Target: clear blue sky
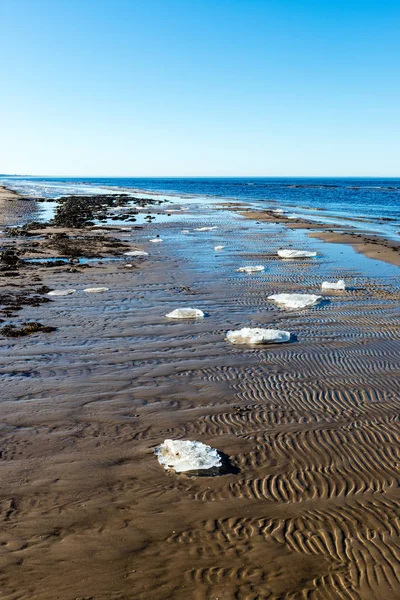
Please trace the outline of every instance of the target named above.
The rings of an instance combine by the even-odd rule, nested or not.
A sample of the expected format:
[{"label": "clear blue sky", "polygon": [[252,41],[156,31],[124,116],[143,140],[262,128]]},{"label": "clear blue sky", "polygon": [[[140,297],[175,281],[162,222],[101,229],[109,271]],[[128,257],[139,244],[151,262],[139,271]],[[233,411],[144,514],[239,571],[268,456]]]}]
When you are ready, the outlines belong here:
[{"label": "clear blue sky", "polygon": [[317,175],[400,176],[400,1],[346,0],[0,0],[0,172],[58,175],[117,176],[211,175],[242,176]]}]

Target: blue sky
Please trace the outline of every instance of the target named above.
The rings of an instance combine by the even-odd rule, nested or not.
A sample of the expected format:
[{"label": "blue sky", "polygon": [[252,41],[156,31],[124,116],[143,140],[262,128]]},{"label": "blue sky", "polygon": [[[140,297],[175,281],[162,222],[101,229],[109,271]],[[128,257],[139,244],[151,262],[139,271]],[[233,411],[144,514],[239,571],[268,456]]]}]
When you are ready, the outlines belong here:
[{"label": "blue sky", "polygon": [[0,0],[0,54],[1,58],[0,101],[0,172],[52,175],[103,176],[291,176],[400,176],[400,1],[363,0]]}]

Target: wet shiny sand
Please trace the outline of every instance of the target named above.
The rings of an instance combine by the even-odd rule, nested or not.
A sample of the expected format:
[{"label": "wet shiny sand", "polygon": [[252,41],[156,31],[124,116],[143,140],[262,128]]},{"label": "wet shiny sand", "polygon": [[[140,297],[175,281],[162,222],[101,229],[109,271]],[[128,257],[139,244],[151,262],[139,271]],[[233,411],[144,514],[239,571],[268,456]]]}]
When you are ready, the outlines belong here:
[{"label": "wet shiny sand", "polygon": [[[0,339],[1,418],[0,455],[1,480],[0,589],[6,600],[163,600],[167,599],[394,600],[400,597],[398,536],[400,527],[398,482],[399,470],[399,269],[359,256],[350,248],[308,239],[305,233],[269,223],[257,224],[229,212],[210,210],[208,214],[177,217],[132,234],[121,232],[121,239],[131,239],[151,255],[129,272],[122,264],[103,264],[74,274],[41,268],[41,282],[55,288],[109,287],[109,293],[63,296],[44,306],[24,309],[20,316],[56,325],[56,333],[14,340]],[[226,453],[240,473],[210,478],[166,473],[159,465],[152,450],[166,438],[200,440]],[[321,281],[343,277],[349,287],[344,293],[326,294],[327,302],[310,309],[288,312],[267,301],[268,294],[294,291],[318,293]],[[271,325],[294,333],[294,342],[257,349],[230,345],[224,339],[227,329]],[[321,252],[316,260],[283,261],[275,257],[276,249],[292,245]],[[164,314],[184,306],[199,308],[209,315],[200,321],[170,322]],[[249,276],[235,271],[246,264],[265,264],[265,272]],[[182,234],[181,229],[216,225],[217,231]],[[165,241],[161,244],[147,243],[158,232]],[[212,250],[217,244],[226,245],[222,253]]]}]

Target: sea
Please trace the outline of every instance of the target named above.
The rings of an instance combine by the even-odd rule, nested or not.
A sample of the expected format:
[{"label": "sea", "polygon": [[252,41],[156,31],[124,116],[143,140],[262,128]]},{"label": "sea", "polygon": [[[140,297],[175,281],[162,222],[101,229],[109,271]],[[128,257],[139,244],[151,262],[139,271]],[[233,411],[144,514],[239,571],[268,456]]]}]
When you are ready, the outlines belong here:
[{"label": "sea", "polygon": [[171,202],[200,203],[207,203],[219,201],[247,202],[255,209],[283,209],[289,217],[301,217],[312,221],[330,223],[337,226],[346,225],[398,241],[400,236],[400,179],[354,178],[215,178],[206,177],[186,178],[171,177],[165,178],[73,178],[37,177],[0,175],[0,184],[4,185],[33,198],[43,197],[49,199],[56,199],[65,195],[78,194],[85,195],[90,194],[127,192],[137,197],[160,198]]}]

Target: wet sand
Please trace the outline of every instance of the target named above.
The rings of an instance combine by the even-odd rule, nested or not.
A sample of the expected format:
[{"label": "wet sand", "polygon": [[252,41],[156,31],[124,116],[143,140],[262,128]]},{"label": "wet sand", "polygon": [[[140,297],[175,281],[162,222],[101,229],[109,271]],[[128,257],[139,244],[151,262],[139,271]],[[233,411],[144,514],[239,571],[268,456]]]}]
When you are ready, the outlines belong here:
[{"label": "wet sand", "polygon": [[361,231],[354,231],[350,227],[342,226],[338,227],[331,224],[319,223],[302,219],[290,219],[286,216],[281,214],[277,214],[272,211],[252,211],[247,210],[240,213],[247,218],[259,221],[273,223],[281,223],[293,229],[306,229],[312,231],[308,234],[312,238],[318,238],[332,243],[349,244],[357,251],[368,257],[386,262],[400,267],[400,243]]},{"label": "wet sand", "polygon": [[[1,291],[75,288],[77,293],[35,306],[25,305],[5,322],[37,321],[57,327],[55,332],[16,339],[0,338],[1,417],[0,466],[2,473],[1,504],[0,588],[6,600],[101,600],[230,599],[393,600],[400,598],[398,540],[400,526],[398,481],[399,451],[399,281],[397,268],[359,256],[346,244],[335,254],[336,246],[307,236],[307,232],[274,222],[258,224],[231,211],[193,210],[149,225],[101,232],[124,246],[114,246],[113,258],[130,248],[142,248],[150,257],[59,266],[23,265],[13,277],[2,272]],[[154,456],[154,447],[166,438],[200,440],[227,454],[239,473],[209,478],[164,472]],[[322,280],[345,278],[348,288],[344,293],[325,294],[327,301],[309,310],[286,311],[267,301],[268,294],[301,290],[318,294]],[[224,338],[227,329],[270,325],[294,333],[292,343],[255,348],[228,345]],[[283,246],[319,250],[318,259],[293,261],[277,259],[275,251]],[[209,316],[196,322],[166,320],[165,313],[184,306],[200,308]],[[245,264],[265,264],[265,272],[251,276],[235,272]],[[28,246],[40,238],[6,240],[30,258]],[[108,286],[104,294],[84,294],[84,287]],[[159,245],[148,242],[158,233],[165,241]],[[211,232],[193,232],[203,226],[219,226]],[[226,245],[222,252],[213,252],[216,244]]]}]

